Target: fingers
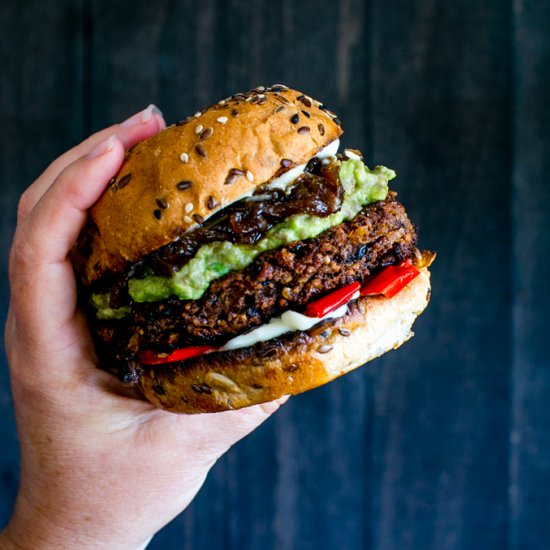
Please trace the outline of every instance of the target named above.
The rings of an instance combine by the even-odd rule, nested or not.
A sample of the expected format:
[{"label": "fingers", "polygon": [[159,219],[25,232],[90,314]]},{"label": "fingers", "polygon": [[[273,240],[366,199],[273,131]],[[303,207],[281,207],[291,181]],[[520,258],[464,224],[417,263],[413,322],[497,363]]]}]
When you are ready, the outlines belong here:
[{"label": "fingers", "polygon": [[44,194],[26,218],[24,225],[27,243],[33,251],[35,262],[47,264],[61,262],[65,260],[86,219],[86,212],[99,198],[105,189],[109,181],[116,173],[124,157],[124,146],[115,134],[101,143],[86,156],[75,161],[63,170],[54,183]]},{"label": "fingers", "polygon": [[61,172],[79,158],[88,154],[96,147],[110,136],[115,135],[126,149],[164,129],[166,125],[159,109],[153,105],[149,105],[146,109],[132,116],[123,122],[109,127],[94,134],[53,161],[39,178],[26,190],[21,199],[18,211],[18,220],[23,219],[31,210]]},{"label": "fingers", "polygon": [[[69,330],[60,331],[61,327],[68,327],[76,312],[76,291],[74,277],[68,254],[86,220],[87,209],[97,201],[110,179],[117,171],[124,157],[124,146],[115,135],[100,143],[87,155],[70,164],[59,176],[17,228],[10,258],[10,282],[13,308],[16,315],[18,325],[33,341],[47,344],[49,335],[55,335],[57,331],[63,332],[71,343],[77,338]],[[56,341],[56,346],[64,347],[65,343]]]}]

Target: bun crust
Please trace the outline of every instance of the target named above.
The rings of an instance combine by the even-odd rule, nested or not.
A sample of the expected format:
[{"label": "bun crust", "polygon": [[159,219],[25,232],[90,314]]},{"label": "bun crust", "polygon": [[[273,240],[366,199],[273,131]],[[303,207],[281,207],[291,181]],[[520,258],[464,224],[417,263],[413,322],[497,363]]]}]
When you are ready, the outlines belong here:
[{"label": "bun crust", "polygon": [[[219,210],[296,165],[305,163],[320,150],[342,134],[339,121],[318,102],[297,91],[277,85],[267,89],[259,88],[246,94],[236,94],[136,145],[129,152],[119,172],[97,204],[91,210],[91,220],[81,236],[79,257],[76,263],[85,284],[89,284],[107,272],[123,270],[128,263],[137,261],[147,254],[168,243]],[[89,250],[84,258],[82,248]]]},{"label": "bun crust", "polygon": [[240,408],[272,400],[287,394],[297,394],[326,383],[401,345],[413,335],[411,328],[414,321],[428,304],[430,291],[430,273],[423,267],[419,276],[393,298],[363,297],[352,303],[346,315],[339,319],[327,321],[308,331],[300,332],[237,350],[212,353],[180,363],[154,367],[136,367],[135,375],[141,392],[154,405],[174,412],[187,413],[213,412]]}]

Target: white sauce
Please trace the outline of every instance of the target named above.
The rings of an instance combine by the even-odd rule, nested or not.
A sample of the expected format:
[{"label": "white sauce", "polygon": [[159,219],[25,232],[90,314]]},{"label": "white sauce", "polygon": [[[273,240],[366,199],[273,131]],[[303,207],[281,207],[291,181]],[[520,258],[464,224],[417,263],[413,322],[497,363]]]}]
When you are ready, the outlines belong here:
[{"label": "white sauce", "polygon": [[[321,318],[307,316],[291,310],[286,311],[279,317],[271,319],[269,323],[263,325],[230,340],[220,349],[222,350],[229,350],[252,346],[256,343],[272,339],[292,331],[302,331],[307,330],[324,320],[338,318],[344,316],[347,311],[347,303]],[[352,299],[358,296],[354,295]]]},{"label": "white sauce", "polygon": [[336,155],[339,147],[340,141],[339,139],[336,139],[316,154],[317,157],[323,159],[321,158],[331,157]]},{"label": "white sauce", "polygon": [[354,152],[354,151],[347,149],[344,150],[344,155],[348,158],[354,160],[362,160],[361,156]]},{"label": "white sauce", "polygon": [[272,189],[279,189],[284,190],[289,184],[300,176],[304,171],[306,164],[302,164],[292,168],[278,177],[273,179],[267,186],[267,188]]},{"label": "white sauce", "polygon": [[[270,189],[280,189],[285,190],[289,183],[290,183],[300,176],[305,171],[306,164],[302,164],[292,168],[277,178],[274,179],[266,186]],[[335,156],[339,148],[340,140],[336,139],[318,152],[316,155],[317,158],[324,159],[330,157]]]}]

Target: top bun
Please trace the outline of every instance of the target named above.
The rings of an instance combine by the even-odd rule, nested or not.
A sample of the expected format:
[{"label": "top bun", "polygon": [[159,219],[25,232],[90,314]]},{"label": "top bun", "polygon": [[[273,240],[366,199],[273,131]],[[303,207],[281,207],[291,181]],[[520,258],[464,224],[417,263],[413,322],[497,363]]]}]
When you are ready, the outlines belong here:
[{"label": "top bun", "polygon": [[122,271],[130,263],[135,262],[199,224],[219,210],[297,165],[305,163],[319,151],[342,134],[338,119],[320,103],[301,93],[281,85],[275,85],[269,88],[260,87],[245,94],[236,94],[172,126],[131,148],[117,175],[91,211],[91,219],[81,235],[77,265],[84,282],[89,284],[108,272]]}]

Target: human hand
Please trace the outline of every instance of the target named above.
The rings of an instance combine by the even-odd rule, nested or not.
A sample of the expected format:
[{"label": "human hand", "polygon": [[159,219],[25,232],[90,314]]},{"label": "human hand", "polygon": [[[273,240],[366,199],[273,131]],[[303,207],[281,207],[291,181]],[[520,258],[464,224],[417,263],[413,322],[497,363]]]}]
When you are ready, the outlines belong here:
[{"label": "human hand", "polygon": [[0,541],[0,548],[81,548],[144,548],[154,533],[186,507],[198,491],[212,465],[228,448],[267,419],[283,400],[236,411],[202,415],[177,415],[152,408],[150,404],[124,395],[115,378],[99,369],[85,318],[77,308],[76,285],[68,254],[86,219],[86,210],[97,200],[122,163],[125,149],[165,128],[161,113],[150,107],[119,125],[114,125],[94,135],[54,161],[22,196],[10,259],[11,300],[5,336],[21,450],[21,481],[14,514]]}]

